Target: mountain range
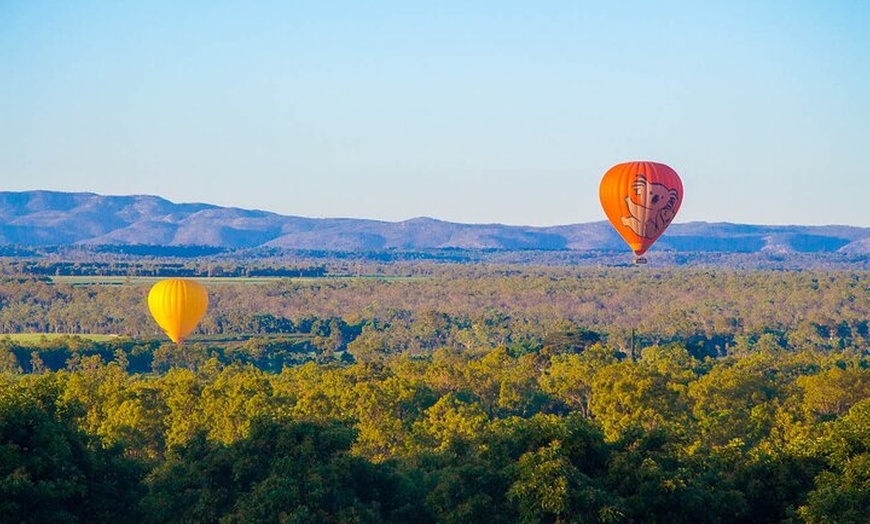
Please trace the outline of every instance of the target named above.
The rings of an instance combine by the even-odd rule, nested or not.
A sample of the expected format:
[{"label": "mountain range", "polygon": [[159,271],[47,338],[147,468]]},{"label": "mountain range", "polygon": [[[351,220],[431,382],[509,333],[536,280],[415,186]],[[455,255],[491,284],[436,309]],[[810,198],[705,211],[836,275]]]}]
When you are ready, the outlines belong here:
[{"label": "mountain range", "polygon": [[[139,245],[172,246],[194,245],[239,248],[267,247],[337,251],[401,249],[406,250],[447,248],[525,250],[626,250],[625,245],[607,221],[545,227],[454,223],[424,217],[395,222],[349,218],[309,218],[200,203],[174,203],[158,196],[145,195],[111,196],[90,193],[35,190],[20,192],[0,191],[0,244],[32,246],[83,245]],[[843,253],[853,255],[870,255],[870,228],[847,226],[777,226],[724,223],[691,222],[672,224],[653,249],[683,252],[786,253]]]}]

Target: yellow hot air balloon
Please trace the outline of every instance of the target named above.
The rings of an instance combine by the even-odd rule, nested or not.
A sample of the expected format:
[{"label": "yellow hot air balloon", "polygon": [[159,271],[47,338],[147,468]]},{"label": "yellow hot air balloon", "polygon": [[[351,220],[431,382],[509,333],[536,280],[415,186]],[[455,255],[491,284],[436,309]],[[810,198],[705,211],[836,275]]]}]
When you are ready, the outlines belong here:
[{"label": "yellow hot air balloon", "polygon": [[179,343],[193,331],[206,312],[208,305],[208,295],[204,287],[197,282],[189,279],[171,278],[160,281],[153,285],[149,292],[148,299],[148,305],[151,313],[157,323],[166,333],[173,342]]}]

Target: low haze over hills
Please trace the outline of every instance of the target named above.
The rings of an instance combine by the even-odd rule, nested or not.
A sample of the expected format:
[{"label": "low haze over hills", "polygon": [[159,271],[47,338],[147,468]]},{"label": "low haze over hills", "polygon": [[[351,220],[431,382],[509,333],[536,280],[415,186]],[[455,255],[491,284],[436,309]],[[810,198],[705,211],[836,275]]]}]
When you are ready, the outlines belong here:
[{"label": "low haze over hills", "polygon": [[[0,192],[0,243],[34,246],[82,244],[87,245],[158,245],[163,246],[204,245],[231,248],[273,247],[295,249],[354,250],[459,248],[563,250],[625,250],[625,246],[607,221],[547,227],[511,226],[496,224],[458,224],[427,218],[416,218],[400,222],[344,218],[315,219],[199,203],[177,204],[156,196],[107,196],[88,193],[72,193],[48,191]],[[842,226],[773,226],[695,222],[673,224],[656,244],[656,249],[696,252],[846,253],[860,255],[870,254],[870,228]]]}]

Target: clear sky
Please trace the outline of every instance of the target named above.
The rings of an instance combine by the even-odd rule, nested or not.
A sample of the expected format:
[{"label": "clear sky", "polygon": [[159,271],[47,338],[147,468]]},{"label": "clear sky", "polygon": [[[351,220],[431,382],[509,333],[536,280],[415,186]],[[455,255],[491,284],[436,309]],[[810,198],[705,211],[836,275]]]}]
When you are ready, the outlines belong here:
[{"label": "clear sky", "polygon": [[756,224],[870,224],[870,2],[863,0],[612,1],[226,1],[0,0],[0,190],[44,189],[115,194],[153,194],[178,202],[203,202],[313,217],[355,217],[398,221],[422,215],[455,222],[551,225],[605,220],[598,201],[598,183],[609,166],[627,160],[653,160],[670,164],[683,178],[686,199],[676,221],[722,221]]}]

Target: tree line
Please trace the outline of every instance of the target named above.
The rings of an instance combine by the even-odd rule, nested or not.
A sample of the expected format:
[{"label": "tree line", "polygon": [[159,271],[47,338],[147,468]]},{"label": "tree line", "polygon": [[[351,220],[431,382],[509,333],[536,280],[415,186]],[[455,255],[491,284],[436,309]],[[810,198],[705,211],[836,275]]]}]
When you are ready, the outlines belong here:
[{"label": "tree line", "polygon": [[5,266],[6,273],[29,275],[36,277],[67,276],[119,276],[124,277],[149,276],[189,278],[218,277],[236,278],[243,277],[302,277],[313,278],[326,276],[326,269],[325,265],[295,266],[279,264],[265,264],[253,265],[227,261],[217,261],[208,263],[172,261],[126,261],[122,260],[104,261],[82,261],[31,259],[10,261]]},{"label": "tree line", "polygon": [[[867,342],[869,273],[865,271],[752,271],[668,269],[638,272],[635,268],[580,268],[468,265],[414,266],[403,275],[317,279],[284,278],[258,285],[225,283],[208,286],[211,305],[198,333],[212,335],[248,332],[255,316],[271,316],[288,325],[305,318],[340,319],[347,325],[370,325],[370,333],[385,325],[397,330],[407,323],[420,324],[446,323],[441,334],[450,339],[469,335],[468,329],[490,337],[508,336],[512,342],[532,341],[566,321],[617,339],[626,339],[631,331],[653,342],[704,337],[711,351],[723,351],[728,338],[766,333],[791,334],[790,344],[845,347]],[[144,306],[149,285],[133,283],[115,286],[75,286],[19,274],[0,277],[0,332],[107,333],[137,337],[159,335]]]}]

